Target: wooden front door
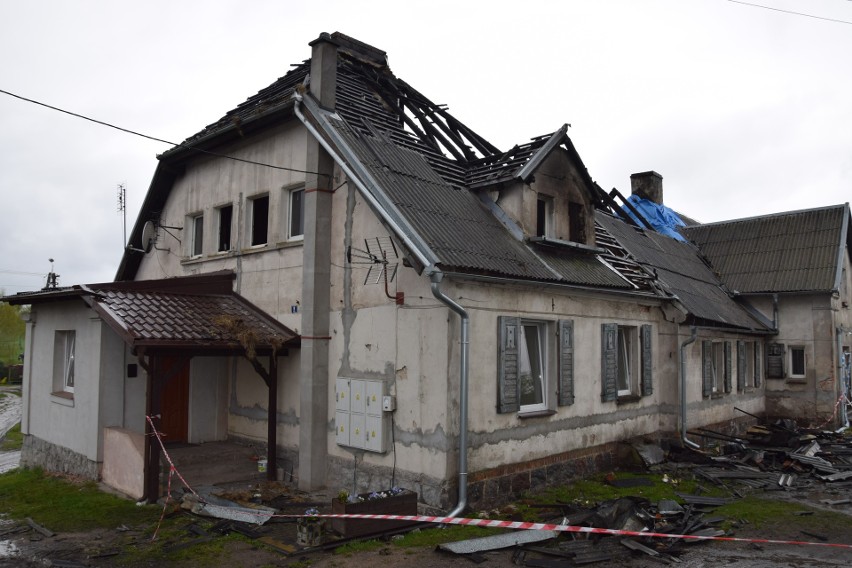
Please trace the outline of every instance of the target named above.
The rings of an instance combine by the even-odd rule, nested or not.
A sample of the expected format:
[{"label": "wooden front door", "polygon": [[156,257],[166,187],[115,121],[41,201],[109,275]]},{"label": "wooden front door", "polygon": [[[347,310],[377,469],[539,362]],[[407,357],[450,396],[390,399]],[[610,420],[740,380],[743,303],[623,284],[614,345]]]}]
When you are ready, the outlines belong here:
[{"label": "wooden front door", "polygon": [[161,392],[161,419],[159,427],[164,436],[164,443],[179,443],[188,441],[188,413],[189,391],[189,359],[182,359],[171,357],[163,358],[162,368],[166,377]]}]

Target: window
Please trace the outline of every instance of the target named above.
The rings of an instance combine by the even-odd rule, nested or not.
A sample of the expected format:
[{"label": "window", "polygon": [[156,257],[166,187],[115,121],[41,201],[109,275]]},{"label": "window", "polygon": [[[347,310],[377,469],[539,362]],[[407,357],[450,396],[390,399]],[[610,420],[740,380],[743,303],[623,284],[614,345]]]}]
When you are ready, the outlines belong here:
[{"label": "window", "polygon": [[569,202],[568,206],[569,224],[569,239],[574,242],[581,243],[586,243],[585,210],[581,203]]},{"label": "window", "polygon": [[804,378],[806,375],[806,365],[805,348],[802,346],[789,346],[790,368],[790,378]]},{"label": "window", "polygon": [[737,389],[741,392],[750,388],[756,388],[760,386],[760,369],[761,365],[760,350],[760,344],[755,341],[737,341]]},{"label": "window", "polygon": [[54,354],[54,391],[74,393],[75,375],[75,331],[55,331]]},{"label": "window", "polygon": [[730,341],[718,341],[704,340],[702,344],[702,393],[705,398],[721,392],[731,392],[732,386],[732,346]]},{"label": "window", "polygon": [[[510,316],[500,316],[498,320],[498,362],[497,409],[498,413],[520,412],[521,414],[548,411],[552,405],[549,394],[557,390],[556,404],[563,407],[574,403],[574,384],[573,380],[574,358],[573,320],[561,320],[555,322],[528,320]],[[555,323],[557,333],[553,333]]]},{"label": "window", "polygon": [[201,255],[203,251],[203,222],[204,218],[201,214],[191,217],[190,222],[191,233],[190,240],[190,257],[196,257]]},{"label": "window", "polygon": [[538,194],[536,206],[536,237],[552,236],[553,230],[553,198],[542,194]]},{"label": "window", "polygon": [[289,225],[288,238],[294,240],[303,238],[304,232],[304,188],[291,190],[289,193]]},{"label": "window", "polygon": [[547,359],[546,346],[546,323],[523,321],[520,330],[519,354],[518,363],[520,398],[520,412],[542,410],[546,408],[546,401],[545,378],[547,374],[546,363]]},{"label": "window", "polygon": [[232,232],[233,205],[229,205],[218,208],[218,242],[217,249],[219,252],[223,252],[231,250],[232,246],[231,238]]},{"label": "window", "polygon": [[653,362],[652,357],[652,325],[625,326],[612,323],[602,325],[602,367],[602,398],[603,402],[629,399],[653,394],[652,379]]},{"label": "window", "polygon": [[250,205],[249,209],[250,217],[250,246],[256,246],[265,245],[268,241],[269,195],[264,195],[250,199]]}]

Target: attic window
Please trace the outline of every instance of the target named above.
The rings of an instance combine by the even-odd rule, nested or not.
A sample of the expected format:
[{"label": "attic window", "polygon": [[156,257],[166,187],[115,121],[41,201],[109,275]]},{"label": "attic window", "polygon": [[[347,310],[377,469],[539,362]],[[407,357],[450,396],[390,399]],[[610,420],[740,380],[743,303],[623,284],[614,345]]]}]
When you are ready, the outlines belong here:
[{"label": "attic window", "polygon": [[586,243],[586,231],[584,209],[582,204],[574,202],[569,202],[568,206],[569,228],[569,240],[575,242],[582,243]]},{"label": "attic window", "polygon": [[540,237],[553,236],[553,198],[542,194],[538,194],[536,206],[536,231],[535,236]]}]

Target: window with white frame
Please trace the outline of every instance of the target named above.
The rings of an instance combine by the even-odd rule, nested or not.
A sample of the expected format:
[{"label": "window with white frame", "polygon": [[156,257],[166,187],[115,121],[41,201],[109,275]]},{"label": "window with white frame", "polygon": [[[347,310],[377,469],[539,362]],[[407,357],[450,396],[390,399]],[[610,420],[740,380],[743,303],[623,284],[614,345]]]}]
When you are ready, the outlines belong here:
[{"label": "window with white frame", "polygon": [[233,205],[227,205],[218,208],[218,235],[217,252],[225,252],[233,249],[232,237]]},{"label": "window with white frame", "polygon": [[191,231],[190,242],[190,257],[196,257],[201,256],[203,252],[204,219],[203,214],[198,214],[190,217],[190,227]]},{"label": "window with white frame", "polygon": [[288,225],[288,240],[301,240],[304,236],[304,202],[305,192],[303,188],[289,190]]},{"label": "window with white frame", "polygon": [[542,410],[547,408],[546,394],[547,354],[546,323],[523,320],[520,329],[518,368],[520,396],[520,412]]},{"label": "window with white frame", "polygon": [[249,217],[249,241],[251,246],[259,246],[267,244],[268,240],[269,216],[269,195],[261,195],[249,199],[249,205],[248,209]]},{"label": "window with white frame", "polygon": [[653,395],[652,378],[652,325],[633,326],[610,323],[602,324],[601,341],[602,364],[601,368],[602,382],[602,398],[603,402],[620,400],[629,401],[641,396]]},{"label": "window with white frame", "polygon": [[790,378],[804,378],[806,375],[806,354],[804,346],[789,346],[788,350],[789,356],[789,360]]},{"label": "window with white frame", "polygon": [[73,394],[75,383],[75,347],[76,335],[75,331],[58,330],[55,332],[54,351],[54,363],[53,367],[54,381],[54,391],[64,392]]},{"label": "window with white frame", "polygon": [[[498,320],[497,409],[498,413],[518,412],[521,416],[549,411],[555,406],[566,406],[574,403],[574,337],[572,320],[549,321],[525,319],[513,316],[500,316]],[[555,390],[557,399],[552,400],[552,394]]]},{"label": "window with white frame", "polygon": [[720,341],[704,340],[702,344],[702,393],[706,398],[723,392],[727,393],[731,392],[733,371],[732,366],[732,345],[730,341]]},{"label": "window with white frame", "polygon": [[554,201],[552,197],[544,194],[538,194],[536,204],[536,231],[535,236],[540,237],[553,237],[553,231]]}]

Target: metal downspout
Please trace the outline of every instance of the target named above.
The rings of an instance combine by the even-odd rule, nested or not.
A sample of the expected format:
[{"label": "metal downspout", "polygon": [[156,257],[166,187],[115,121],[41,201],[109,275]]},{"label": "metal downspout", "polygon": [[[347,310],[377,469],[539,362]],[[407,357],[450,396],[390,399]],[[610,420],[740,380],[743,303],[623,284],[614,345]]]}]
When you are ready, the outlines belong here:
[{"label": "metal downspout", "polygon": [[461,347],[460,361],[459,430],[459,448],[458,501],[456,507],[446,515],[450,517],[455,517],[461,514],[467,506],[467,484],[468,416],[469,348],[469,315],[465,309],[441,291],[440,284],[444,273],[436,272],[431,275],[431,289],[434,297],[446,305],[461,317],[461,333],[460,337]]},{"label": "metal downspout", "polygon": [[847,402],[849,398],[848,385],[849,378],[846,374],[845,369],[845,364],[842,346],[843,338],[846,331],[842,325],[837,328],[836,334],[837,338],[838,375],[837,376],[841,385],[841,389],[842,399],[840,403],[841,413],[843,425],[837,432],[842,432],[850,427],[849,418],[847,408]]},{"label": "metal downspout", "polygon": [[[392,219],[385,217],[384,220],[424,266],[424,273],[431,278],[431,288],[433,296],[461,317],[461,333],[459,421],[459,485],[457,505],[447,516],[457,516],[467,507],[467,484],[468,412],[469,352],[469,315],[464,308],[443,293],[439,287],[444,275],[425,254]],[[300,107],[301,95],[295,94],[294,112],[297,117],[344,172],[348,179],[354,182],[363,196],[375,209],[382,210],[381,206],[361,180],[302,113]]]},{"label": "metal downspout", "polygon": [[685,447],[696,449],[701,448],[698,444],[692,441],[687,438],[687,408],[686,385],[686,363],[685,350],[686,346],[692,343],[696,340],[697,332],[697,328],[693,326],[691,329],[691,337],[680,344],[680,404],[681,418],[680,422],[681,434],[681,440]]}]

